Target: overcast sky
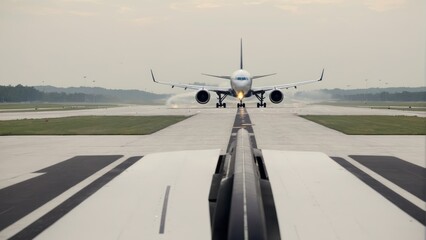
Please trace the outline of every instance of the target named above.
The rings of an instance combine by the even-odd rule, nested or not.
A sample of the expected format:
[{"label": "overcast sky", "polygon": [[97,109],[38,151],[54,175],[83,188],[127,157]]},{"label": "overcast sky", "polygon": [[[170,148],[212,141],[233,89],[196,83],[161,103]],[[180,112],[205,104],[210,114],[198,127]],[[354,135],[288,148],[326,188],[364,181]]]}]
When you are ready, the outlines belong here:
[{"label": "overcast sky", "polygon": [[158,80],[188,83],[203,82],[210,84],[226,84],[226,80],[206,77],[199,73],[229,75],[239,67],[239,41],[243,37],[244,51],[244,68],[254,75],[279,73],[272,77],[254,80],[256,86],[293,82],[318,78],[325,67],[325,82],[300,87],[305,90],[327,88],[402,87],[425,86],[426,32],[426,0],[222,0],[193,0],[171,1],[147,0],[138,1],[58,0],[0,0],[0,85],[52,85],[60,87],[77,86],[95,86],[117,89],[138,89],[162,93],[175,91],[166,86],[153,84],[148,69],[153,68]]}]

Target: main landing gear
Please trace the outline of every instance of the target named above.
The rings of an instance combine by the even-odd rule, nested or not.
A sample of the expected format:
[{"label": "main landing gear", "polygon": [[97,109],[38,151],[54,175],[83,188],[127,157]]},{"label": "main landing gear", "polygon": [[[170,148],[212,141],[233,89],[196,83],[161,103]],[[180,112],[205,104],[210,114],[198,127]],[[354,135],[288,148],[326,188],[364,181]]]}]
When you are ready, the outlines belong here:
[{"label": "main landing gear", "polygon": [[257,108],[263,107],[266,108],[266,103],[260,104],[262,103],[257,103]]},{"label": "main landing gear", "polygon": [[218,98],[217,98],[219,102],[217,103],[216,104],[216,108],[217,108],[221,107],[226,108],[226,103],[223,103],[223,100],[229,95],[227,94],[223,94],[223,95],[222,97],[222,93],[220,93],[216,92],[218,96]]},{"label": "main landing gear", "polygon": [[221,103],[216,103],[216,108],[217,108],[221,107],[226,108],[226,103],[223,103],[219,104]]},{"label": "main landing gear", "polygon": [[[265,92],[266,91],[261,91],[259,92],[255,92],[254,94],[256,97],[260,102],[261,103],[257,103],[257,108],[263,107],[266,108],[266,103],[264,103],[264,101],[265,97],[263,96]],[[259,95],[260,93],[260,97]]]}]

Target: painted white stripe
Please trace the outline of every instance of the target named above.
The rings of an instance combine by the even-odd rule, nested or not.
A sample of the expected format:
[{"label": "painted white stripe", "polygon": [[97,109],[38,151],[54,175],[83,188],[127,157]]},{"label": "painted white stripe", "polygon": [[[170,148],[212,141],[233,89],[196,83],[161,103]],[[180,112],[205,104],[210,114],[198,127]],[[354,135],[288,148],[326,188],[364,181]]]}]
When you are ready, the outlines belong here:
[{"label": "painted white stripe", "polygon": [[242,163],[243,171],[242,169],[243,175],[243,201],[244,219],[244,239],[246,240],[250,239],[248,237],[248,226],[247,207],[247,199],[246,190],[246,186],[245,163],[245,158],[244,143],[245,145],[244,138],[244,134],[240,134],[241,136],[241,143],[242,161],[243,159]]}]

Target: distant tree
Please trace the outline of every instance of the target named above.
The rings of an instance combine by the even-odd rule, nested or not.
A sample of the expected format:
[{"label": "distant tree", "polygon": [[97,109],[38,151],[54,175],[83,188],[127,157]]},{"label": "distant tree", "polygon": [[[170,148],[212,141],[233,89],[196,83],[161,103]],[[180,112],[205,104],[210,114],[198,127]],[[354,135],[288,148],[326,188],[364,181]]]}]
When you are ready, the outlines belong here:
[{"label": "distant tree", "polygon": [[[357,89],[353,90],[333,89],[327,89],[309,92],[300,92],[296,93],[296,97],[319,100],[325,100],[332,99],[336,100],[353,101],[402,101],[409,102],[413,101],[420,102],[426,102],[426,91],[422,88],[413,88],[411,92],[409,88],[391,88],[392,92],[386,91],[379,91],[376,89],[363,89],[361,90]],[[401,90],[403,91],[396,92],[396,90]]]},{"label": "distant tree", "polygon": [[18,85],[14,87],[9,85],[10,86],[0,86],[0,100],[3,102],[19,102],[32,101],[36,101],[40,99],[42,95],[42,93],[32,87],[26,87],[20,84],[18,84]]}]

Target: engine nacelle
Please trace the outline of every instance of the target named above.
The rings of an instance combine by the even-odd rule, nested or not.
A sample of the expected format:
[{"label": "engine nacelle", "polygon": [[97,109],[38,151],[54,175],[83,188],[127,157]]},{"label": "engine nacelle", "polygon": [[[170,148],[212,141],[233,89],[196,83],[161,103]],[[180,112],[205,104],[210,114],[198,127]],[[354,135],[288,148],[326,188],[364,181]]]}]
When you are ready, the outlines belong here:
[{"label": "engine nacelle", "polygon": [[209,102],[210,98],[210,93],[207,91],[205,90],[201,90],[197,92],[195,96],[196,101],[201,104],[205,104]]},{"label": "engine nacelle", "polygon": [[269,94],[269,98],[272,103],[276,104],[281,103],[284,97],[283,93],[279,90],[274,90]]}]

